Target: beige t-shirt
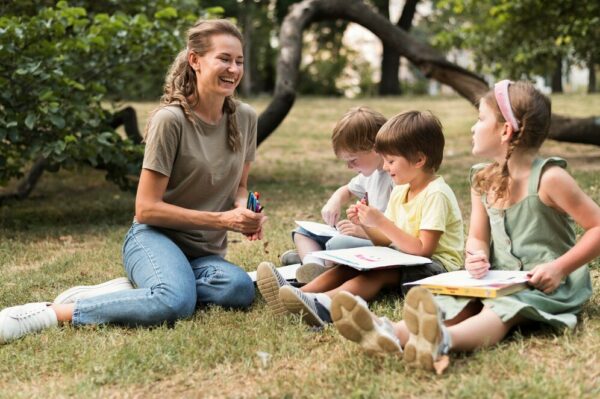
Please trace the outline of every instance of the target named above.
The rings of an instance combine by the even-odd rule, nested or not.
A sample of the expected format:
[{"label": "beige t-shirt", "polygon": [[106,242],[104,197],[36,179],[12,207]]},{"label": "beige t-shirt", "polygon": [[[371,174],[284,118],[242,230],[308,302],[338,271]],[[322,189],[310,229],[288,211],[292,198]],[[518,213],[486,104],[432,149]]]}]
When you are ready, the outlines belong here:
[{"label": "beige t-shirt", "polygon": [[456,198],[452,190],[440,175],[438,177],[429,183],[426,188],[408,202],[407,195],[410,187],[408,184],[396,186],[392,192],[385,214],[398,227],[414,237],[418,237],[421,230],[431,230],[443,232],[431,258],[442,264],[447,271],[457,270],[463,265],[464,231],[461,212]]},{"label": "beige t-shirt", "polygon": [[[153,115],[146,139],[143,168],[155,171],[169,177],[169,181],[163,199],[167,203],[194,210],[220,212],[232,209],[238,187],[241,179],[244,163],[253,161],[255,157],[257,134],[257,117],[255,112],[248,104],[238,103],[235,115],[241,135],[241,149],[234,153],[229,148],[227,142],[227,122],[228,114],[224,114],[220,121],[215,125],[209,125],[196,116],[196,125],[189,123],[180,107],[176,105],[167,106],[159,110]],[[175,230],[162,227],[158,228],[174,241],[188,257],[193,258],[215,254],[225,256],[227,244],[227,232],[223,230]]]}]

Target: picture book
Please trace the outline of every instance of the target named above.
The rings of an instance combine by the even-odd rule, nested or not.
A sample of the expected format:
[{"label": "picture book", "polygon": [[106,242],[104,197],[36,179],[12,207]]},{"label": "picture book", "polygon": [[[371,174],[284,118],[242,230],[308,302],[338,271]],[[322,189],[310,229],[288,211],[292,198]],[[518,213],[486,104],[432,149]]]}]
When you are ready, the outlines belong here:
[{"label": "picture book", "polygon": [[[279,267],[277,269],[282,276],[288,281],[292,281],[296,279],[296,271],[300,266],[300,264],[294,264],[292,265],[291,265]],[[256,271],[252,271],[247,273],[249,275],[253,282],[256,282],[257,277],[257,273]]]},{"label": "picture book", "polygon": [[405,285],[419,285],[424,287],[436,294],[442,294],[454,296],[461,296],[487,298],[493,298],[506,295],[509,295],[527,288],[528,275],[526,271],[491,270],[483,277],[478,279],[471,277],[469,273],[465,270],[444,273],[433,276],[427,278],[404,284]]},{"label": "picture book", "polygon": [[314,234],[320,236],[333,237],[341,234],[336,228],[322,223],[307,221],[294,221],[297,225]]},{"label": "picture book", "polygon": [[388,247],[374,246],[368,246],[366,247],[361,247],[345,249],[320,251],[312,252],[311,255],[340,264],[349,266],[361,271],[386,268],[395,268],[405,266],[412,266],[431,263],[430,259],[418,256],[410,255]]}]

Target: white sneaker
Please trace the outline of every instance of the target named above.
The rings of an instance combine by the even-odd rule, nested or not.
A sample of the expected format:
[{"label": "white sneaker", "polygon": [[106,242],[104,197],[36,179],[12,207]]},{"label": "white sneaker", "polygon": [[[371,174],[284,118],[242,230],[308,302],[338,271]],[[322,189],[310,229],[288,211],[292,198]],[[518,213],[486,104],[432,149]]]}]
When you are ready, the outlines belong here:
[{"label": "white sneaker", "polygon": [[377,354],[388,353],[400,355],[402,351],[399,340],[395,334],[391,322],[385,317],[380,318],[375,316],[368,308],[367,304],[363,299],[348,292],[342,291],[337,294],[332,300],[331,313],[334,325],[342,336],[358,344],[369,353]]},{"label": "white sneaker", "polygon": [[431,292],[423,287],[415,287],[410,289],[406,297],[403,310],[403,318],[409,331],[409,339],[405,346],[405,352],[404,359],[408,365],[442,373],[449,363],[448,353],[451,345],[450,336],[443,322],[443,314],[437,305]]},{"label": "white sneaker", "polygon": [[53,302],[55,304],[65,304],[74,303],[76,300],[89,298],[105,294],[126,290],[135,289],[127,277],[122,277],[115,279],[97,285],[85,286],[75,286],[63,292],[56,297]]},{"label": "white sneaker", "polygon": [[261,294],[265,300],[270,311],[276,316],[281,316],[287,313],[286,309],[279,297],[279,288],[290,284],[285,279],[278,271],[276,267],[270,262],[261,262],[257,268],[257,286]]},{"label": "white sneaker", "polygon": [[31,303],[23,305],[5,308],[0,313],[0,344],[4,344],[17,339],[27,334],[37,332],[50,327],[54,327],[58,325],[57,316],[53,309],[51,308],[50,303],[42,302],[40,303]]}]

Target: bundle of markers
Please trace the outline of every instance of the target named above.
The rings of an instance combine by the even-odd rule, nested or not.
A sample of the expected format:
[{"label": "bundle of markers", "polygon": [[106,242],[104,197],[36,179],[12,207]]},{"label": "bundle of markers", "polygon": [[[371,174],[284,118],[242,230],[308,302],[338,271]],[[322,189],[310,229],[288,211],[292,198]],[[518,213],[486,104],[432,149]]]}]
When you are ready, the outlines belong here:
[{"label": "bundle of markers", "polygon": [[247,209],[251,210],[257,213],[261,213],[264,208],[260,203],[259,200],[260,194],[257,192],[249,192],[248,196],[247,205]]}]

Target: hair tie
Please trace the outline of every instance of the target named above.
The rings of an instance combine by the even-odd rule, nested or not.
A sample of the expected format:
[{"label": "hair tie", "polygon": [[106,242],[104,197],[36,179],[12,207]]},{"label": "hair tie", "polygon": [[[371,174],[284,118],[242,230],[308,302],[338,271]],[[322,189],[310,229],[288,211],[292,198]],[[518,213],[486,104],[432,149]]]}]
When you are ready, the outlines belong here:
[{"label": "hair tie", "polygon": [[511,105],[508,91],[508,87],[512,82],[506,79],[495,84],[494,88],[494,92],[496,100],[502,115],[506,121],[510,124],[515,132],[519,132],[519,124],[513,113]]}]

